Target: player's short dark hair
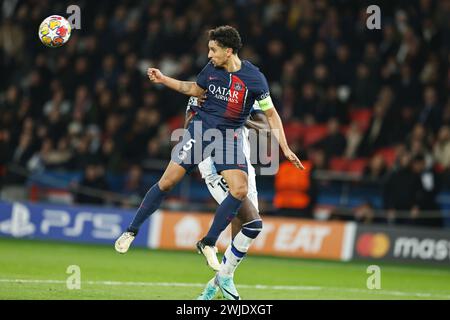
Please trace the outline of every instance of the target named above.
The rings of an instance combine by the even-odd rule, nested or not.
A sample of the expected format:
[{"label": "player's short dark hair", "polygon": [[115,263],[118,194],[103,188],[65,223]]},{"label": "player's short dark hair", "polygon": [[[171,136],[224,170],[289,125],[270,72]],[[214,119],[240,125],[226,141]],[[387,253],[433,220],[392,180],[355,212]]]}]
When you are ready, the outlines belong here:
[{"label": "player's short dark hair", "polygon": [[242,41],[238,31],[235,28],[228,25],[220,26],[215,28],[208,31],[209,40],[217,41],[220,46],[226,48],[231,48],[233,51],[233,53],[237,53],[242,46]]}]

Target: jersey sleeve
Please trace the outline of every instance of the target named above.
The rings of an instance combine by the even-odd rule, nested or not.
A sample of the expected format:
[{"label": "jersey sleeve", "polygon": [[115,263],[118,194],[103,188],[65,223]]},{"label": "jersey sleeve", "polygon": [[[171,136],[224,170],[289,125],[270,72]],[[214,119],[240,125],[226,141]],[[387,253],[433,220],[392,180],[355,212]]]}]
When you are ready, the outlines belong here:
[{"label": "jersey sleeve", "polygon": [[262,111],[265,111],[274,107],[272,100],[270,96],[269,86],[268,85],[267,80],[264,75],[260,72],[259,71],[259,75],[255,92],[255,99],[257,102]]},{"label": "jersey sleeve", "polygon": [[210,71],[210,63],[208,63],[197,76],[197,82],[196,80],[197,85],[201,87],[202,89],[206,89],[207,85],[207,78]]},{"label": "jersey sleeve", "polygon": [[260,105],[259,107],[259,103],[255,100],[255,102],[250,110],[250,115],[258,113],[263,113],[263,110],[262,112]]}]

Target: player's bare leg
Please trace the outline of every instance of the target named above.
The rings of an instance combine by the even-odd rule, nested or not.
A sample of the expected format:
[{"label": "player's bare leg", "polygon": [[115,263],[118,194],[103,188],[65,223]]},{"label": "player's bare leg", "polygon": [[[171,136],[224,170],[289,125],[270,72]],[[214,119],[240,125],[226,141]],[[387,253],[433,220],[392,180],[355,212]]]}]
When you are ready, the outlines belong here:
[{"label": "player's bare leg", "polygon": [[186,170],[180,165],[172,161],[170,161],[165,171],[160,179],[158,183],[159,186],[162,191],[167,192],[171,191],[182,179],[186,173]]},{"label": "player's bare leg", "polygon": [[242,227],[242,222],[240,218],[239,217],[239,212],[243,209],[240,209],[237,216],[232,220],[231,227],[231,231],[232,239],[235,237]]},{"label": "player's bare leg", "polygon": [[228,170],[224,170],[220,173],[226,181],[229,187],[229,192],[236,198],[242,201],[247,197],[248,191],[248,176],[246,172],[242,170],[236,169],[232,169]]},{"label": "player's bare leg", "polygon": [[242,203],[241,207],[238,212],[237,216],[233,220],[231,224],[232,228],[231,227],[232,239],[236,238],[235,237],[241,229],[243,224],[249,222],[256,220],[261,219],[257,209],[254,206],[248,197],[246,197]]},{"label": "player's bare leg", "polygon": [[164,173],[158,182],[150,188],[142,201],[140,206],[132,222],[126,231],[115,241],[115,248],[118,253],[126,253],[137,234],[141,225],[152,213],[158,209],[166,194],[175,187],[184,176],[187,171],[181,166],[171,160]]}]

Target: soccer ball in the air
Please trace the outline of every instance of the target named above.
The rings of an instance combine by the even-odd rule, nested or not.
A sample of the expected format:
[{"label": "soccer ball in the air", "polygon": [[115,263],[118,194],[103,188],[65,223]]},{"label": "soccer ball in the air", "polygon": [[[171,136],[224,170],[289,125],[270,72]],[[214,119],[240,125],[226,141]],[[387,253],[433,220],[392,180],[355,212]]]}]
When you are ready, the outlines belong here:
[{"label": "soccer ball in the air", "polygon": [[63,16],[53,15],[48,17],[41,23],[39,28],[38,35],[42,43],[48,47],[59,47],[65,44],[69,40],[71,33],[71,28],[70,24]]}]

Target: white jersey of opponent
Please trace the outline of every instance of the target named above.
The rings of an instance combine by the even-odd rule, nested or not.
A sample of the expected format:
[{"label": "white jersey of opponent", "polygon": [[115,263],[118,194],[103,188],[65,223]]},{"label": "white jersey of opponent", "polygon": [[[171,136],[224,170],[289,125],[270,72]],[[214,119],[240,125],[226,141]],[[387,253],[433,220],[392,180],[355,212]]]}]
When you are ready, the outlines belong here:
[{"label": "white jersey of opponent", "polygon": [[[218,173],[210,156],[198,164],[198,167],[202,177],[204,179],[209,191],[215,200],[220,204],[225,199],[228,194],[229,190],[224,178]],[[243,133],[244,137],[243,142],[243,150],[248,166],[248,194],[247,196],[259,213],[257,194],[256,181],[256,175],[255,170],[250,161],[250,154],[249,131],[246,127],[243,127]],[[197,105],[197,98],[191,97],[189,100],[187,108],[187,113],[189,110],[191,105]],[[253,107],[256,110],[260,110],[259,104],[255,103]]]}]

